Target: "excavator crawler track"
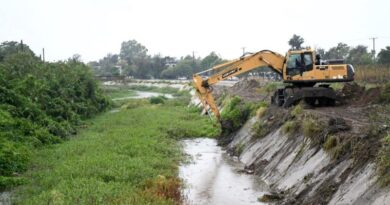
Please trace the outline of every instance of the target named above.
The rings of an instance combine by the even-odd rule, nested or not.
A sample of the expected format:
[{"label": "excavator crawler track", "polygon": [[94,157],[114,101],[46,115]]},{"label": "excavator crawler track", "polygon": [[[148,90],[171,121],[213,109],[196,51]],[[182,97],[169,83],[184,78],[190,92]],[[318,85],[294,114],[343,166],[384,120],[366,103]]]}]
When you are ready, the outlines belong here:
[{"label": "excavator crawler track", "polygon": [[298,104],[300,101],[304,100],[308,104],[314,106],[334,106],[338,99],[335,92],[332,88],[328,87],[321,86],[319,87],[287,87],[278,89],[274,94],[272,98],[271,103],[278,106],[287,107]]}]

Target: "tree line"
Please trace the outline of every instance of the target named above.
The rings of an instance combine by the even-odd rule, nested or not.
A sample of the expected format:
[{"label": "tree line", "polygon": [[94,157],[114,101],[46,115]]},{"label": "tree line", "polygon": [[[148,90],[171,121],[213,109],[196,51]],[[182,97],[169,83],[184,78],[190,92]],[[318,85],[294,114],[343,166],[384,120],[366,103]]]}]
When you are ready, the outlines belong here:
[{"label": "tree line", "polygon": [[[369,52],[368,47],[363,45],[350,46],[345,43],[341,42],[337,44],[337,45],[326,50],[322,48],[316,48],[317,54],[320,54],[323,59],[344,59],[347,63],[355,65],[365,65],[378,63],[379,64],[385,64],[390,65],[390,45],[380,51],[376,57],[373,52]],[[304,42],[304,40],[301,36],[294,34],[292,38],[288,42],[290,49],[301,49]]]},{"label": "tree line", "polygon": [[[195,73],[212,67],[225,61],[213,51],[204,58],[196,57],[189,55],[178,58],[169,56],[153,55],[148,54],[148,49],[143,45],[135,40],[130,40],[122,43],[119,54],[108,54],[100,60],[87,63],[93,68],[95,75],[104,76],[131,76],[135,78],[146,79],[160,78],[167,79],[175,79],[181,77],[189,78]],[[374,60],[374,53],[368,51],[368,47],[363,45],[351,46],[341,42],[327,50],[320,48],[316,49],[317,53],[321,55],[323,59],[344,59],[348,63],[356,65],[364,65],[377,63],[384,64],[390,64],[390,46],[381,50]],[[294,34],[288,42],[291,49],[302,49],[304,40],[301,36]]]},{"label": "tree line", "polygon": [[148,54],[148,49],[144,46],[135,40],[130,40],[122,43],[119,54],[108,54],[100,60],[87,63],[93,68],[96,75],[107,76],[118,76],[120,75],[131,76],[135,78],[148,79],[155,78],[174,79],[180,77],[190,78],[192,74],[200,71],[205,68],[210,68],[224,61],[214,52],[212,52],[204,58],[197,57],[189,55],[182,57],[178,59],[170,56],[152,55],[154,56]]}]

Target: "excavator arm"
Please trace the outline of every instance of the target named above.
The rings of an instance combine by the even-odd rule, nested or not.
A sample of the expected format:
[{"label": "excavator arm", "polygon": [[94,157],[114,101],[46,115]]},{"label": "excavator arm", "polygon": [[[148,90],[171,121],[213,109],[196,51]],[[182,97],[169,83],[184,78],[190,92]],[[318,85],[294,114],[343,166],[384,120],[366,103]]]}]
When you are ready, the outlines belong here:
[{"label": "excavator arm", "polygon": [[[285,57],[277,53],[268,50],[264,50],[256,53],[243,56],[241,58],[224,63],[213,67],[205,71],[194,74],[193,78],[194,86],[195,87],[197,96],[199,97],[206,111],[211,109],[214,114],[219,121],[221,117],[217,106],[212,95],[212,88],[211,86],[221,81],[226,79],[252,70],[261,67],[269,67],[282,76],[283,72],[283,66],[285,62]],[[217,71],[217,73],[210,76],[206,79],[203,79],[201,75],[207,72],[211,72],[213,71]]]}]

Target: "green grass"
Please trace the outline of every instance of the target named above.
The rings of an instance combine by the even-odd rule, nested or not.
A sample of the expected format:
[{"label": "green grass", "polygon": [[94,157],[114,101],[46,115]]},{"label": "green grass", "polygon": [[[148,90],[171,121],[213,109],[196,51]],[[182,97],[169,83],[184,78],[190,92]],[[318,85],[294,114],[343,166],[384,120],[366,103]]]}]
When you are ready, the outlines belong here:
[{"label": "green grass", "polygon": [[179,92],[179,89],[167,86],[163,87],[152,86],[142,85],[131,85],[127,87],[132,90],[144,91],[155,92],[166,94],[175,94]]},{"label": "green grass", "polygon": [[114,90],[111,90],[111,91],[107,93],[110,98],[115,100],[117,98],[122,98],[135,96],[137,95],[136,91],[127,89],[118,89]]},{"label": "green grass", "polygon": [[178,192],[180,184],[177,178],[178,165],[181,159],[181,152],[176,139],[186,137],[216,137],[219,133],[219,129],[212,126],[206,117],[202,117],[197,112],[191,112],[186,106],[175,106],[170,104],[154,105],[143,103],[138,107],[130,109],[122,109],[118,112],[112,113],[107,112],[87,122],[89,126],[72,139],[61,144],[54,145],[37,151],[33,158],[30,170],[23,176],[28,180],[27,184],[17,188],[15,195],[19,197],[15,204],[172,204],[177,203]]}]

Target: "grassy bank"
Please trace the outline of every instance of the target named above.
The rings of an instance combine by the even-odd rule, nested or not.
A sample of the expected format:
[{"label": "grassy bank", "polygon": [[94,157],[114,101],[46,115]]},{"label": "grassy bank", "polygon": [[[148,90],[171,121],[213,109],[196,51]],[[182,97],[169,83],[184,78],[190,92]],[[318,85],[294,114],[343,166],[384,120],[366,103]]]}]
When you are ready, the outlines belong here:
[{"label": "grassy bank", "polygon": [[25,175],[29,182],[18,189],[15,195],[19,197],[16,204],[172,204],[177,203],[180,183],[177,177],[177,170],[181,155],[177,139],[184,137],[214,137],[219,134],[219,130],[213,127],[206,117],[202,117],[197,113],[179,103],[169,102],[157,105],[147,103],[144,99],[137,107],[131,106],[118,112],[107,112],[87,122],[88,127],[71,140],[39,150],[34,156],[31,165],[34,168]]}]

